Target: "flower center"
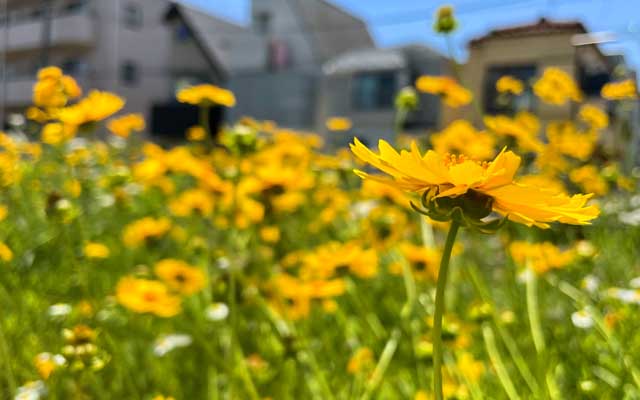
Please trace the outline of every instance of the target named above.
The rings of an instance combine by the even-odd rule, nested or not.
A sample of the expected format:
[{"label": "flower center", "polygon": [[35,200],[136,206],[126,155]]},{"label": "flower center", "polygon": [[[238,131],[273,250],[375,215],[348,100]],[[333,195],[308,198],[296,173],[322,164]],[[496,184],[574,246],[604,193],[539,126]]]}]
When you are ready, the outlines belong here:
[{"label": "flower center", "polygon": [[444,165],[448,168],[456,165],[461,164],[467,161],[471,161],[474,162],[486,170],[491,163],[486,161],[481,161],[475,160],[469,157],[462,154],[458,155],[454,154],[446,153],[443,158]]}]

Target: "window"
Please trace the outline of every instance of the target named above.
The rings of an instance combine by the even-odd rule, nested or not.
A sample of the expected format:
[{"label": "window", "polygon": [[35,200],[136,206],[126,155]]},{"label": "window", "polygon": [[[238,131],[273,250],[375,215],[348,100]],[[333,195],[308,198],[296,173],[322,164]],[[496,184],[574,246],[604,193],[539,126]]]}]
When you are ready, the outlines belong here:
[{"label": "window", "polygon": [[72,0],[67,3],[64,8],[65,11],[70,13],[74,13],[82,11],[88,4],[88,0]]},{"label": "window", "polygon": [[121,80],[125,85],[132,86],[137,84],[139,80],[139,72],[138,67],[136,63],[132,61],[127,61],[122,64],[120,74],[121,76]]},{"label": "window", "polygon": [[175,40],[178,42],[184,42],[190,39],[191,37],[191,32],[188,26],[181,22],[176,25],[174,33],[175,35]]},{"label": "window", "polygon": [[393,71],[384,71],[382,72],[373,72],[363,73],[355,76],[353,83],[352,102],[354,110],[363,111],[379,110],[392,108],[396,89],[396,73]]},{"label": "window", "polygon": [[258,32],[264,34],[268,33],[270,29],[271,21],[271,15],[268,11],[264,11],[256,13],[255,18],[255,25]]},{"label": "window", "polygon": [[123,9],[122,21],[124,26],[130,29],[139,29],[143,24],[143,15],[141,7],[137,4],[133,3],[126,3]]},{"label": "window", "polygon": [[65,74],[75,76],[81,76],[86,74],[88,70],[88,66],[87,63],[79,59],[74,58],[70,58],[65,60],[61,65],[61,67]]},{"label": "window", "polygon": [[[535,65],[523,65],[519,66],[507,66],[491,67],[488,69],[484,84],[484,112],[488,114],[504,114],[511,115],[521,111],[533,111],[535,104],[535,97],[531,85],[533,79],[536,75],[537,69]],[[496,83],[499,78],[507,75],[512,76],[524,82],[525,88],[522,94],[517,96],[509,96],[498,93],[496,89]]]}]

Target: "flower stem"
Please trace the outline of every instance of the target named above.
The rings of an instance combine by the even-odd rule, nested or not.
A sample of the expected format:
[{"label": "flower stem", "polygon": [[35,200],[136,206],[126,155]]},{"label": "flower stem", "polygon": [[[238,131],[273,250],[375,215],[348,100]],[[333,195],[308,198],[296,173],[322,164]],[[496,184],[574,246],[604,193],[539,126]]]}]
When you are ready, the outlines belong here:
[{"label": "flower stem", "polygon": [[537,277],[534,271],[527,265],[526,293],[527,309],[534,346],[538,355],[544,353],[546,347],[541,324],[538,301]]},{"label": "flower stem", "polygon": [[444,300],[449,264],[452,250],[458,230],[460,226],[458,222],[453,220],[450,227],[446,240],[438,274],[435,304],[433,339],[434,343],[434,389],[436,400],[443,400],[442,375],[442,362],[443,356],[442,333],[442,322],[445,304]]},{"label": "flower stem", "polygon": [[199,108],[199,122],[201,126],[206,132],[206,142],[209,147],[212,147],[213,143],[213,137],[211,129],[210,120],[210,107],[202,104]]}]

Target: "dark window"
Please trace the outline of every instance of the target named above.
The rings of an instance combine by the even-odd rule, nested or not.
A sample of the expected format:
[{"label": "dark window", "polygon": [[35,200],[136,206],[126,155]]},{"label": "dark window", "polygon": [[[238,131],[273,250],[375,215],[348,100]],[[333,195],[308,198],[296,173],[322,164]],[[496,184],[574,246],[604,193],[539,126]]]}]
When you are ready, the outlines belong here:
[{"label": "dark window", "polygon": [[127,61],[122,64],[120,73],[121,77],[121,81],[128,86],[132,86],[137,84],[139,80],[139,72],[138,67],[136,63],[132,61]]},{"label": "dark window", "polygon": [[[484,84],[484,111],[488,114],[504,114],[511,115],[519,111],[533,111],[535,104],[535,96],[532,89],[532,81],[538,71],[535,65],[521,65],[519,66],[505,66],[491,67],[488,69]],[[525,87],[523,93],[517,96],[512,96],[498,93],[496,89],[496,83],[499,78],[507,75],[512,76],[522,81]]]},{"label": "dark window", "polygon": [[265,34],[269,32],[271,23],[271,15],[269,12],[263,11],[262,12],[258,12],[255,16],[255,22],[256,28],[259,33]]},{"label": "dark window", "polygon": [[87,63],[78,59],[73,58],[65,60],[61,65],[61,67],[66,75],[79,76],[85,74],[87,71],[88,67]]},{"label": "dark window", "polygon": [[88,5],[88,0],[73,0],[71,1],[65,5],[64,10],[70,13],[73,13],[81,11]]},{"label": "dark window", "polygon": [[124,5],[122,19],[124,26],[130,29],[139,29],[143,24],[143,15],[141,7],[137,4],[133,3],[128,3]]},{"label": "dark window", "polygon": [[189,28],[186,24],[182,23],[180,23],[176,25],[175,32],[175,37],[176,41],[181,42],[188,41],[191,37],[191,32]]},{"label": "dark window", "polygon": [[611,80],[611,75],[607,71],[591,70],[582,65],[577,68],[579,85],[583,93],[588,96],[599,96],[603,86]]},{"label": "dark window", "polygon": [[385,71],[383,72],[371,72],[359,74],[354,77],[352,97],[352,102],[354,110],[363,111],[387,109],[392,108],[396,87],[396,73],[392,71]]}]

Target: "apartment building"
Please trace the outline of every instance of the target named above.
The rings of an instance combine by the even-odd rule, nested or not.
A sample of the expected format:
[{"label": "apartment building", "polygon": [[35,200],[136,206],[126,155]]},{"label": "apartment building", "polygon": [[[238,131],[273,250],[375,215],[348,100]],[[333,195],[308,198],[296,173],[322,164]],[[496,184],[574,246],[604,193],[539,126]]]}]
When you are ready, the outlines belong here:
[{"label": "apartment building", "polygon": [[[45,64],[61,66],[66,73],[75,77],[83,87],[114,91],[127,99],[126,111],[143,113],[152,128],[166,135],[181,135],[183,126],[195,120],[195,110],[181,107],[174,102],[175,91],[182,86],[202,82],[222,83],[228,78],[228,50],[232,39],[245,29],[179,3],[166,0],[7,0],[7,13],[0,12],[0,67],[4,65],[0,94],[0,106],[5,116],[12,112],[18,112],[31,103],[31,91],[37,69]],[[167,111],[179,112],[172,118],[167,118]]]}]

